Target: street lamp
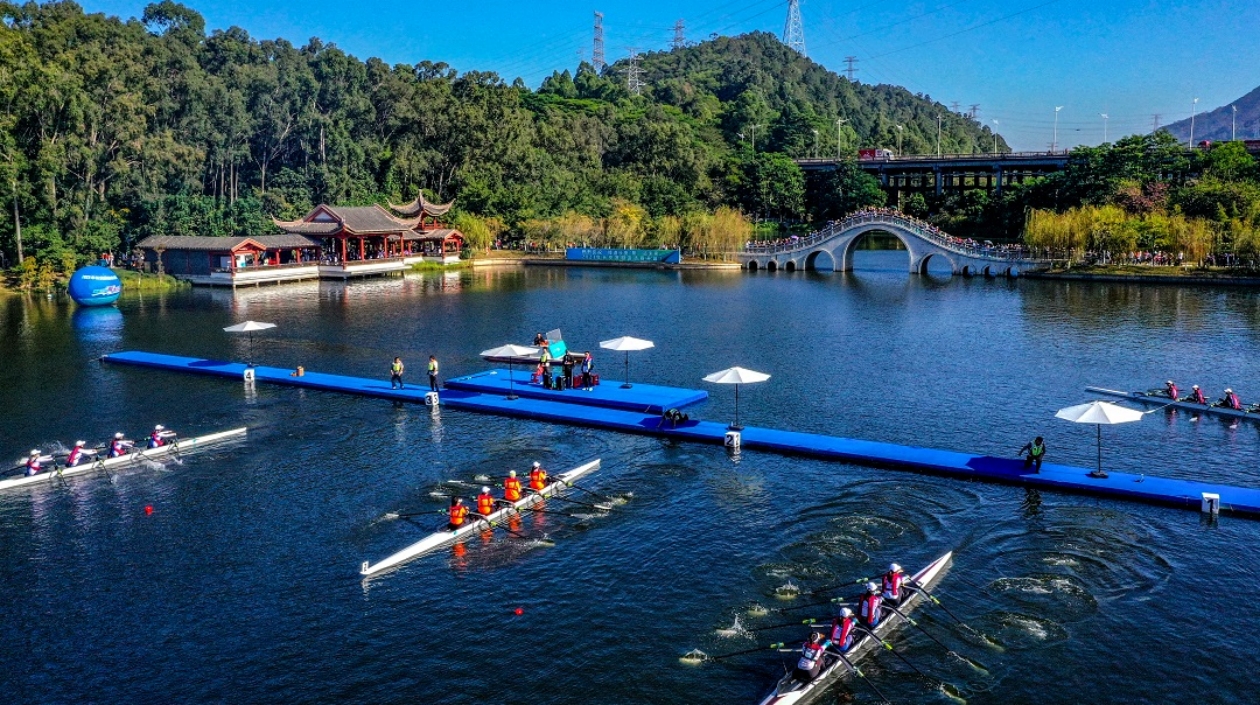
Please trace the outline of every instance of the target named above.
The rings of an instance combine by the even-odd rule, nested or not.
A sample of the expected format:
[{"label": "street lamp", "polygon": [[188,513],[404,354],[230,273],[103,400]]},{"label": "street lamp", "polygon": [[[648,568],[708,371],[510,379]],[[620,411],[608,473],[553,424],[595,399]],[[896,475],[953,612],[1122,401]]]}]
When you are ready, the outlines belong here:
[{"label": "street lamp", "polygon": [[1052,145],[1051,149],[1052,153],[1057,151],[1058,146],[1057,141],[1057,129],[1059,113],[1064,106],[1056,106],[1055,110],[1054,129]]},{"label": "street lamp", "polygon": [[1197,111],[1197,105],[1199,98],[1195,97],[1192,102],[1192,114],[1189,137],[1189,146],[1192,150],[1194,146],[1194,135],[1195,119]]},{"label": "street lamp", "polygon": [[818,158],[819,150],[819,131],[814,128],[813,133],[815,138],[814,142],[814,146],[813,155],[816,160]]},{"label": "street lamp", "polygon": [[937,138],[937,156],[941,157],[942,154],[941,149],[941,124],[942,116],[939,112],[936,117],[938,125]]},{"label": "street lamp", "polygon": [[898,131],[898,156],[902,156],[902,138],[904,129],[903,125],[898,124],[894,126]]},{"label": "street lamp", "polygon": [[1238,109],[1237,109],[1236,105],[1232,106],[1231,135],[1231,141],[1236,141],[1236,118]]},{"label": "street lamp", "polygon": [[837,125],[837,161],[840,161],[841,157],[841,126],[849,121],[846,119],[838,118],[836,123]]},{"label": "street lamp", "polygon": [[[751,137],[751,144],[752,150],[755,155],[755,133],[757,124],[750,125]],[[736,133],[741,139],[745,139],[746,135],[742,132]]]},{"label": "street lamp", "polygon": [[1000,123],[997,119],[990,120],[994,124],[993,137],[993,153],[996,154],[998,153],[997,144],[997,130]]},{"label": "street lamp", "polygon": [[1108,126],[1109,114],[1105,113],[1100,114],[1104,122],[1104,144],[1108,144]]}]

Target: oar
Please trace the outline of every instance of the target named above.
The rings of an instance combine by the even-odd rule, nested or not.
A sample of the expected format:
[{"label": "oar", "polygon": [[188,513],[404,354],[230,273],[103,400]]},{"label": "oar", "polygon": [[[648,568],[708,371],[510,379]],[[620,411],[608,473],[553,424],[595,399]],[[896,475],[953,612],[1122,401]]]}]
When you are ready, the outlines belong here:
[{"label": "oar", "polygon": [[484,515],[473,512],[475,516],[480,517],[480,521],[486,523],[491,530],[497,527],[502,529],[506,532],[519,538],[526,539],[532,538],[512,529],[501,523],[491,521]]},{"label": "oar", "polygon": [[921,626],[914,620],[896,608],[886,604],[882,606],[890,610],[900,616],[910,624],[918,629],[943,648],[948,652],[955,651],[945,644]]},{"label": "oar", "polygon": [[886,650],[890,651],[920,675],[931,680],[939,680],[929,676],[916,666],[906,657],[899,652],[897,652],[889,642],[884,640],[872,631],[864,627],[858,622],[855,621],[854,626],[861,631],[869,635],[885,647]]},{"label": "oar", "polygon": [[965,627],[969,626],[955,615],[932,594],[918,582],[910,579],[911,588],[920,592],[933,603],[938,606],[959,624]]},{"label": "oar", "polygon": [[853,672],[866,682],[884,703],[892,703],[865,675],[861,670],[842,654],[838,651],[830,648],[828,652],[837,657]]},{"label": "oar", "polygon": [[873,578],[859,578],[859,579],[849,582],[838,583],[820,588],[811,589],[811,594],[816,594],[854,585],[870,582]]},{"label": "oar", "polygon": [[613,498],[602,495],[586,489],[583,487],[558,478],[556,481],[566,486],[580,491],[590,495],[604,502],[609,503],[615,501]]},{"label": "oar", "polygon": [[748,629],[746,631],[753,632],[769,630],[794,626],[811,625],[825,621],[825,619],[812,618],[808,618],[803,620],[792,622],[765,626]]},{"label": "oar", "polygon": [[583,518],[574,514],[550,510],[537,509],[522,506],[516,509],[535,513],[567,517],[572,518]]},{"label": "oar", "polygon": [[779,649],[785,646],[785,642],[778,642],[762,647],[757,647],[716,656],[705,656],[705,660],[719,660],[741,655],[762,651]]},{"label": "oar", "polygon": [[837,604],[842,605],[850,605],[854,604],[847,601],[848,598],[840,597],[822,601],[788,607],[778,608],[778,612],[785,612],[823,605]]},{"label": "oar", "polygon": [[540,491],[530,488],[526,488],[531,494],[539,496],[545,499],[555,499],[561,501],[567,502],[601,511],[610,511],[614,508],[610,505],[599,505],[583,502],[560,496],[558,494],[546,495],[542,495]]}]

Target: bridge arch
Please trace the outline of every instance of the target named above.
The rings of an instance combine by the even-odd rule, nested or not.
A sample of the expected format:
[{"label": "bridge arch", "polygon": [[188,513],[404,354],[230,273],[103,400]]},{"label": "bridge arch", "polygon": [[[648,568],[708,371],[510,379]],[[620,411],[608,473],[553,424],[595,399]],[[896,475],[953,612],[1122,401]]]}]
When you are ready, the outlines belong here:
[{"label": "bridge arch", "polygon": [[759,264],[756,259],[750,259],[747,264],[747,269],[750,271],[757,271],[759,268]]},{"label": "bridge arch", "polygon": [[766,268],[768,272],[776,272],[778,269],[778,262],[774,259],[769,259],[766,264]]},{"label": "bridge arch", "polygon": [[[810,253],[805,259],[804,268],[807,271],[833,271],[837,270],[837,265],[834,256],[831,251],[824,249],[819,249]],[[820,267],[820,261],[826,265]]]},{"label": "bridge arch", "polygon": [[915,272],[925,277],[929,275],[929,267],[930,261],[934,258],[941,258],[949,265],[951,274],[957,274],[960,270],[954,259],[945,254],[940,252],[929,252],[916,262],[911,265],[915,267]]},{"label": "bridge arch", "polygon": [[796,260],[789,259],[784,265],[785,271],[790,272],[795,272],[797,269]]}]

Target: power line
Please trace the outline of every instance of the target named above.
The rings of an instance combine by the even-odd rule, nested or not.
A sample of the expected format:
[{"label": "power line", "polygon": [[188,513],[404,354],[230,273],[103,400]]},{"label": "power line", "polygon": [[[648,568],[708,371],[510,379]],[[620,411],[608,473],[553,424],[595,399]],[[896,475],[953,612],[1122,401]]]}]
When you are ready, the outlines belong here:
[{"label": "power line", "polygon": [[798,0],[789,0],[787,18],[785,24],[782,41],[790,48],[796,51],[803,56],[807,57],[803,24]]}]

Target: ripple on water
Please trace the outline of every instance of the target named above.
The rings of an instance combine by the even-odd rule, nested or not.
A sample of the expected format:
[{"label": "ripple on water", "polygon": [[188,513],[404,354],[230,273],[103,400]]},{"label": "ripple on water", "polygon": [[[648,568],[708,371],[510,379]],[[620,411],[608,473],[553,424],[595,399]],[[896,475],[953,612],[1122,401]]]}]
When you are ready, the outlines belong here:
[{"label": "ripple on water", "polygon": [[1035,574],[1021,577],[1000,578],[992,582],[986,589],[989,594],[1014,600],[1026,606],[1035,607],[1053,614],[1066,621],[1077,621],[1097,611],[1097,602],[1086,587],[1077,579],[1071,576],[1055,574]]},{"label": "ripple on water", "polygon": [[[1009,650],[1026,650],[1040,648],[1065,641],[1070,637],[1065,627],[1051,620],[1030,614],[995,610],[973,621],[973,626],[990,640]],[[969,637],[969,641],[979,637]]]}]

